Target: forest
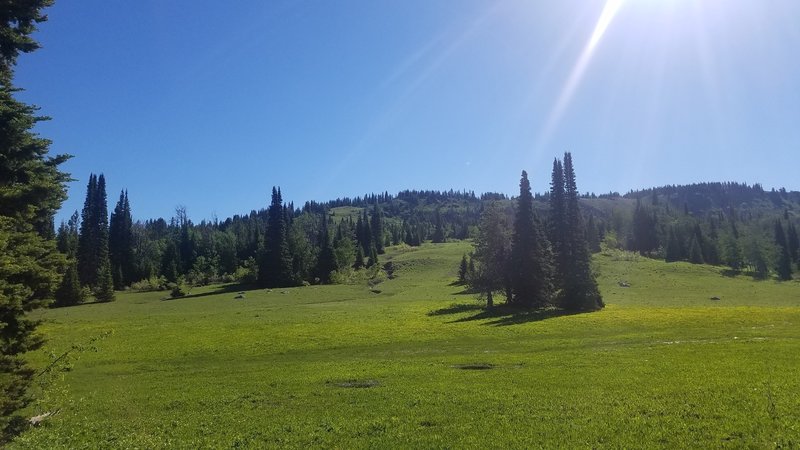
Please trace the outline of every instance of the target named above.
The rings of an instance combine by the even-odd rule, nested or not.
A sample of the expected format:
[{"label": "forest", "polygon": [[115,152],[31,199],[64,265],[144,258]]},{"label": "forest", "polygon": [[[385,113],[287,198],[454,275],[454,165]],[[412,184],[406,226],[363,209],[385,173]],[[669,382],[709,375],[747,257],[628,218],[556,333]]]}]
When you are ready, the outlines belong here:
[{"label": "forest", "polygon": [[[395,195],[384,193],[320,202],[307,201],[301,209],[283,201],[280,188],[273,189],[269,206],[223,220],[192,222],[181,206],[170,219],[134,220],[127,192],[122,191],[109,217],[103,175],[92,175],[87,185],[85,207],[53,230],[58,249],[70,262],[56,297],[56,306],[78,304],[93,295],[100,301],[113,300],[113,290],[170,290],[178,296],[193,287],[219,282],[236,282],[266,287],[282,287],[306,284],[345,283],[355,275],[374,276],[385,248],[392,245],[417,246],[426,241],[437,243],[453,240],[473,239],[485,243],[486,221],[504,215],[509,224],[518,198],[496,193],[406,190]],[[670,186],[618,194],[573,193],[582,218],[566,235],[580,234],[593,254],[605,246],[633,251],[652,258],[723,266],[763,279],[773,276],[786,281],[798,270],[800,251],[797,229],[800,193],[781,190],[764,191],[760,184],[708,183],[683,186]],[[560,242],[554,233],[563,231],[561,214],[552,206],[562,201],[550,191],[531,196],[531,208],[552,243]]]}]

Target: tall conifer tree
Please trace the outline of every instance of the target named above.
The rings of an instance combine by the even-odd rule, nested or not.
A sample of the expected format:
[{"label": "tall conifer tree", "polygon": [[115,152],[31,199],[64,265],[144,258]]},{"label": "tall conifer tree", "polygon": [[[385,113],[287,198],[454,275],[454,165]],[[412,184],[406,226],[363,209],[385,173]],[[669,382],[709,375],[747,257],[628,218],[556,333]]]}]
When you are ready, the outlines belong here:
[{"label": "tall conifer tree", "polygon": [[776,220],[775,225],[775,241],[777,246],[778,252],[776,267],[776,269],[779,279],[784,281],[792,279],[792,265],[786,237],[782,224],[780,220]]},{"label": "tall conifer tree", "polygon": [[553,293],[553,277],[552,256],[550,245],[533,213],[533,199],[527,174],[523,170],[520,182],[520,194],[517,200],[517,206],[513,228],[510,275],[513,297],[513,303],[525,307],[541,307],[547,305],[551,301]]},{"label": "tall conifer tree", "polygon": [[110,218],[109,231],[109,254],[111,262],[111,271],[113,278],[115,288],[121,289],[128,284],[133,281],[134,261],[133,245],[132,218],[128,196],[126,191],[121,191],[120,197]]},{"label": "tall conifer tree", "polygon": [[564,277],[564,273],[567,263],[566,259],[567,255],[564,248],[566,239],[566,211],[563,167],[561,161],[556,158],[553,163],[553,167],[551,177],[550,204],[550,209],[549,236],[554,256],[554,266],[555,272],[554,283],[556,288],[561,289]]},{"label": "tall conifer tree", "polygon": [[604,304],[591,268],[591,257],[585,235],[584,227],[579,205],[579,195],[576,184],[576,178],[571,155],[568,151],[564,156],[563,167],[564,171],[565,223],[566,235],[563,250],[566,255],[566,266],[563,272],[562,289],[562,304],[566,309],[576,311],[589,311],[602,308]]},{"label": "tall conifer tree", "polygon": [[63,255],[56,250],[55,241],[51,238],[53,217],[66,197],[65,186],[70,177],[59,170],[59,166],[70,157],[64,155],[52,156],[48,154],[50,142],[34,133],[35,124],[45,119],[37,112],[38,108],[18,101],[14,96],[18,90],[13,84],[13,71],[18,55],[36,50],[40,46],[32,37],[37,24],[47,19],[41,10],[52,3],[47,0],[30,0],[22,2],[0,2],[0,118],[0,240],[0,351],[0,447],[25,426],[26,420],[16,413],[31,401],[27,391],[35,373],[26,363],[23,354],[39,347],[43,341],[34,334],[36,322],[28,317],[25,313],[47,304],[62,279],[60,273],[65,262]]},{"label": "tall conifer tree", "polygon": [[295,284],[292,268],[292,258],[290,253],[286,236],[287,232],[287,226],[283,209],[281,192],[279,188],[273,187],[271,203],[268,212],[267,233],[263,257],[259,269],[259,284],[267,288],[280,287],[287,287]]}]

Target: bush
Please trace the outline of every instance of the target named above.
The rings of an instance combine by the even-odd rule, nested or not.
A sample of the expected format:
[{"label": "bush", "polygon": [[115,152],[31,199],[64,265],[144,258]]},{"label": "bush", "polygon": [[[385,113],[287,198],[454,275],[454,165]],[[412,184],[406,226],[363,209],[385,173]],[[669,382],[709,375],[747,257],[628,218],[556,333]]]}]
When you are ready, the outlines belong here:
[{"label": "bush", "polygon": [[149,278],[132,283],[130,287],[131,290],[142,292],[157,291],[162,291],[168,289],[168,284],[165,278],[162,276],[160,277],[152,276]]},{"label": "bush", "polygon": [[178,298],[186,296],[188,292],[183,284],[184,283],[170,283],[169,287],[170,291],[170,298]]},{"label": "bush", "polygon": [[233,275],[234,280],[242,284],[252,284],[256,282],[258,273],[258,267],[256,263],[254,258],[250,257],[244,262],[243,266],[238,267]]}]

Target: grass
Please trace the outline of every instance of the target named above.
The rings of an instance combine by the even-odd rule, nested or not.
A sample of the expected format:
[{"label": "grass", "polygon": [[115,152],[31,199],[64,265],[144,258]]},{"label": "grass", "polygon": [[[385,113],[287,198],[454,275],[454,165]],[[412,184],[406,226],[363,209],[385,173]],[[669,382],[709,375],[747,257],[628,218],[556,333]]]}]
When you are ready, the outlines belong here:
[{"label": "grass", "polygon": [[609,253],[596,256],[595,262],[607,308],[597,313],[568,315],[545,312],[522,314],[501,308],[488,314],[452,280],[467,243],[391,248],[381,261],[393,260],[396,278],[381,283],[376,294],[365,285],[309,287],[247,291],[244,299],[234,299],[239,288],[218,286],[193,291],[191,298],[163,301],[164,293],[121,293],[116,302],[44,311],[42,331],[48,339],[47,347],[31,356],[38,368],[73,345],[110,332],[77,353],[62,381],[51,386],[43,401],[31,408],[31,415],[60,407],[60,413],[16,440],[11,448],[85,448],[310,447],[371,448],[688,447],[800,447],[800,340],[800,286],[796,283],[755,282],[746,277],[723,277],[718,268],[661,262]]}]

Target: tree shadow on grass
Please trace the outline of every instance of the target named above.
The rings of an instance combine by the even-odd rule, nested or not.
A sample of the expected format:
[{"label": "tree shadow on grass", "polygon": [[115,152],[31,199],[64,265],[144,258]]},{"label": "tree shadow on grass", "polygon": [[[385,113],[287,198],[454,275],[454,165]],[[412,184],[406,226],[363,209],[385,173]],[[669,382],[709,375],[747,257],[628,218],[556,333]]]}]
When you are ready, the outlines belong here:
[{"label": "tree shadow on grass", "polygon": [[483,325],[504,326],[521,324],[539,321],[557,317],[581,314],[582,312],[567,311],[562,309],[552,307],[530,310],[511,306],[504,304],[488,309],[481,305],[471,304],[453,304],[451,306],[432,311],[427,314],[430,316],[435,316],[462,313],[472,311],[480,311],[473,315],[456,319],[447,323],[457,323],[477,321],[486,321]]},{"label": "tree shadow on grass", "polygon": [[212,291],[194,294],[189,294],[179,297],[167,297],[162,299],[162,301],[168,301],[188,299],[197,298],[215,295],[253,290],[258,289],[254,286],[250,285],[242,285],[233,283],[221,286],[220,288]]},{"label": "tree shadow on grass", "polygon": [[452,304],[450,306],[431,311],[426,314],[429,316],[434,316],[454,314],[466,312],[470,311],[483,310],[484,306],[477,304]]}]

